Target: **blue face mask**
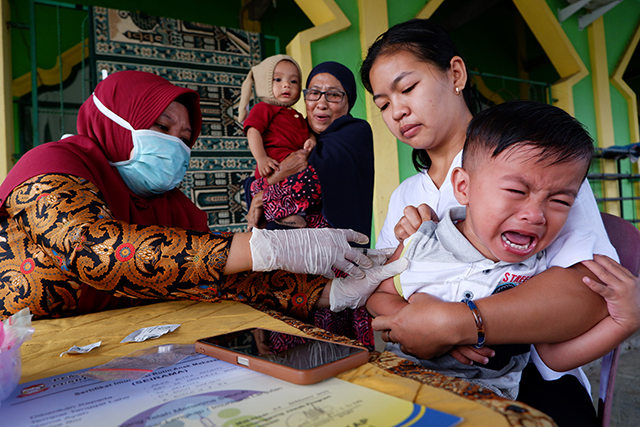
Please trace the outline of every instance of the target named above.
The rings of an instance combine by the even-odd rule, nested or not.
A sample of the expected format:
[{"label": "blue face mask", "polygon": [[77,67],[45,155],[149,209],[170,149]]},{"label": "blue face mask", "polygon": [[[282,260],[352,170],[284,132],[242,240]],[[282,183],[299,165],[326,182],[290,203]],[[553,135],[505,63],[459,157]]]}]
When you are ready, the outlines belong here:
[{"label": "blue face mask", "polygon": [[107,108],[93,95],[94,102],[98,109],[109,118],[121,126],[131,131],[133,143],[133,150],[129,160],[109,163],[115,166],[128,187],[137,195],[145,197],[164,193],[176,187],[184,177],[187,169],[190,155],[190,148],[185,145],[183,141],[176,137],[148,129],[134,130],[130,124]]}]

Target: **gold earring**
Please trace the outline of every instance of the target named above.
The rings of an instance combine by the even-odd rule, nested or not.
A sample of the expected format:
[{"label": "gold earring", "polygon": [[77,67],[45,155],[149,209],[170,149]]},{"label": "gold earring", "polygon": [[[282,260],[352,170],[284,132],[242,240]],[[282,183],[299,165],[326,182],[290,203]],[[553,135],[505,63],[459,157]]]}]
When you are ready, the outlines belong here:
[{"label": "gold earring", "polygon": [[460,95],[460,88],[456,86],[455,89],[455,93],[456,95]]}]

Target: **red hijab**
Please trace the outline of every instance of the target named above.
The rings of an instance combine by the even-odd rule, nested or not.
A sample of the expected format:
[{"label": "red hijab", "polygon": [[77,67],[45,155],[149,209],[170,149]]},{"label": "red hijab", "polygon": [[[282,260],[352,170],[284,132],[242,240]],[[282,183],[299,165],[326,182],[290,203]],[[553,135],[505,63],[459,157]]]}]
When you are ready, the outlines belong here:
[{"label": "red hijab", "polygon": [[[116,219],[133,224],[177,227],[202,231],[208,231],[206,214],[197,207],[177,188],[163,194],[150,197],[141,197],[132,192],[121,178],[117,169],[108,163],[127,160],[133,147],[131,132],[117,124],[100,112],[91,97],[81,107],[78,115],[77,126],[78,135],[40,145],[27,152],[11,170],[0,187],[0,202],[3,203],[14,188],[34,176],[52,173],[60,173],[83,177],[97,186]],[[135,71],[121,71],[111,75],[97,85],[94,94],[106,107],[127,121],[137,130],[150,128],[169,105],[179,97],[178,101],[188,109],[193,134],[189,146],[194,144],[200,132],[202,121],[198,95],[195,91],[173,85],[163,78],[150,73]]]},{"label": "red hijab", "polygon": [[[112,121],[99,111],[91,97],[81,107],[78,115],[77,126],[78,135],[40,145],[27,152],[11,170],[0,187],[0,214],[7,215],[3,203],[16,186],[37,175],[56,173],[68,174],[84,178],[93,183],[99,190],[116,219],[132,224],[176,227],[209,232],[206,214],[178,189],[147,198],[138,196],[130,190],[120,176],[116,168],[108,163],[127,160],[133,147],[131,132]],[[198,93],[192,90],[175,86],[163,78],[150,73],[135,71],[122,71],[111,75],[97,85],[94,93],[106,107],[130,123],[135,130],[150,128],[169,105],[179,97],[178,101],[186,107],[189,113],[192,135],[190,146],[194,144],[200,132],[202,121]],[[83,283],[80,297],[76,310],[77,314],[99,311],[138,304],[140,300],[117,297]]]}]

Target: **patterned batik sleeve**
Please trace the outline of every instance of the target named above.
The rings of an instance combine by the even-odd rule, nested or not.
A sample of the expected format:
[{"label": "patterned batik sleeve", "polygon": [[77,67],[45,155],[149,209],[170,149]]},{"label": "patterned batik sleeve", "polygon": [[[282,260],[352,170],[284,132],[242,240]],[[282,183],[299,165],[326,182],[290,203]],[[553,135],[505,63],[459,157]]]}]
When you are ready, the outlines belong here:
[{"label": "patterned batik sleeve", "polygon": [[274,271],[272,272],[248,272],[226,276],[225,284],[221,289],[221,298],[234,300],[247,303],[251,303],[258,308],[274,309],[280,312],[299,319],[306,320],[329,280],[321,276],[298,274],[282,271]]},{"label": "patterned batik sleeve", "polygon": [[314,168],[311,165],[300,173],[289,176],[284,180],[276,184],[269,186],[263,190],[263,203],[264,215],[267,221],[274,221],[292,215],[307,211],[312,207],[316,207],[321,203],[322,193],[318,177]]},{"label": "patterned batik sleeve", "polygon": [[53,261],[70,280],[83,282],[97,289],[136,298],[219,300],[219,291],[232,237],[230,233],[215,234],[167,227],[134,225],[114,219],[97,188],[87,180],[72,176],[51,174],[34,177],[13,190],[5,205],[10,217],[45,256]]}]

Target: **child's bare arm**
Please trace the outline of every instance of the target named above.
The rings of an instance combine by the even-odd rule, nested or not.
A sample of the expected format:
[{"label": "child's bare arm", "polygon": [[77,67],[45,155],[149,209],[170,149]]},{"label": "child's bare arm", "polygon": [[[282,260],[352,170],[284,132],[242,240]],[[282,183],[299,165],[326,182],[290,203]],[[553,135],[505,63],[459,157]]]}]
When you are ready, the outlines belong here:
[{"label": "child's bare arm", "polygon": [[390,278],[383,281],[372,295],[367,299],[366,307],[370,314],[375,317],[382,315],[388,315],[395,314],[408,304],[406,300],[397,293],[393,282],[393,278]]},{"label": "child's bare arm", "polygon": [[258,130],[252,127],[248,128],[246,133],[250,150],[257,163],[258,170],[263,178],[271,175],[273,171],[278,170],[279,162],[267,156],[264,145],[262,136]]},{"label": "child's bare arm", "polygon": [[559,343],[536,345],[536,349],[545,363],[551,368],[557,371],[564,371],[581,366],[605,355],[640,328],[640,281],[625,268],[606,256],[595,255],[593,261],[584,261],[583,264],[588,268],[600,279],[602,283],[592,280],[585,276],[584,283],[606,300],[609,315],[587,332],[571,340]]},{"label": "child's bare arm", "polygon": [[264,146],[263,139],[261,133],[256,129],[252,127],[247,129],[246,133],[250,150],[253,156],[256,160],[261,157],[266,157],[267,155]]},{"label": "child's bare arm", "polygon": [[[366,307],[370,314],[375,317],[381,315],[387,315],[394,314],[402,309],[408,303],[403,297],[398,294],[392,277],[381,282],[381,283],[373,294],[367,299]],[[404,246],[401,242],[387,261],[389,263],[399,259]]]}]

